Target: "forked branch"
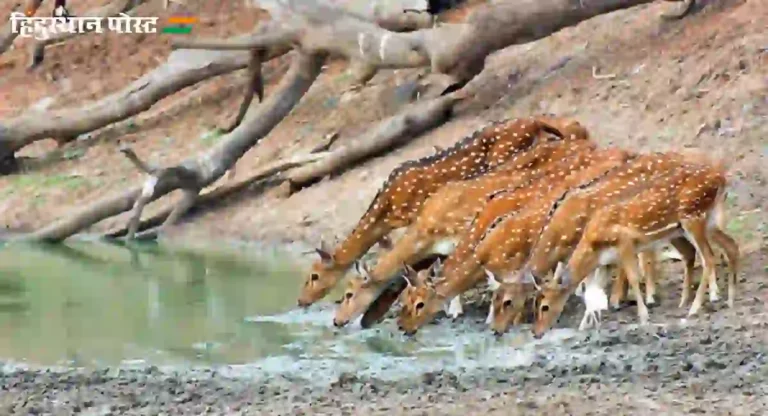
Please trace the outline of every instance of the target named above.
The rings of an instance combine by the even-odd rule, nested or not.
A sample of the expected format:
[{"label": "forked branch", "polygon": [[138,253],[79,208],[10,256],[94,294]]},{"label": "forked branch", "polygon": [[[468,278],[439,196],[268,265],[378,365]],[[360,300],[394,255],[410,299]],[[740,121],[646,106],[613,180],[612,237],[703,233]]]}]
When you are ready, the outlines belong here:
[{"label": "forked branch", "polygon": [[[22,237],[22,239],[55,242],[61,241],[105,219],[132,209],[142,195],[148,195],[151,182],[151,196],[142,198],[148,203],[177,189],[192,190],[202,189],[216,181],[248,150],[255,145],[264,137],[287,115],[309,88],[319,74],[325,58],[320,56],[296,53],[292,66],[277,88],[276,93],[267,98],[263,104],[239,126],[208,151],[172,167],[160,169],[153,177],[158,180],[145,182],[145,187],[135,187],[121,194],[103,199],[85,207],[72,215],[54,223],[36,232]],[[138,210],[134,208],[134,216]]]}]

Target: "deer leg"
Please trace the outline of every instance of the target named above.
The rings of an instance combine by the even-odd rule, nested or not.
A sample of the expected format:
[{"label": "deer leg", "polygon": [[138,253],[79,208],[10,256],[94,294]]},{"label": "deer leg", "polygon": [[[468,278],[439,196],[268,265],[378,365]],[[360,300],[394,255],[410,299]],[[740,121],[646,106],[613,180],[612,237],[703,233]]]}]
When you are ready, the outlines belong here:
[{"label": "deer leg", "polygon": [[645,281],[645,289],[646,293],[645,302],[650,308],[656,306],[656,302],[655,298],[656,294],[656,287],[655,282],[658,276],[657,273],[657,254],[655,250],[649,250],[639,254],[643,274]]},{"label": "deer leg", "polygon": [[600,329],[600,325],[602,324],[603,318],[603,311],[599,311],[599,310],[595,312],[595,317],[594,315],[595,321],[595,327],[596,329]]},{"label": "deer leg", "polygon": [[703,271],[699,286],[697,290],[691,307],[687,316],[692,316],[696,314],[703,304],[704,293],[707,289],[707,285],[714,284],[710,289],[710,302],[714,302],[718,299],[716,283],[715,258],[707,237],[706,220],[702,218],[698,219],[682,221],[683,228],[692,244],[693,244],[700,256]]},{"label": "deer leg", "polygon": [[451,299],[446,312],[451,319],[455,319],[459,316],[463,314],[463,308],[461,302],[460,295],[458,295]]},{"label": "deer leg", "polygon": [[735,287],[739,272],[739,248],[737,243],[727,234],[717,227],[713,230],[711,230],[711,237],[713,241],[725,251],[728,260],[730,271],[728,283],[728,298],[727,303],[730,308],[734,308],[735,296]]},{"label": "deer leg", "polygon": [[627,280],[625,271],[621,267],[617,267],[617,274],[616,278],[613,283],[612,288],[610,299],[610,303],[611,307],[614,311],[621,309],[621,303],[625,296],[627,288]]},{"label": "deer leg", "polygon": [[639,284],[639,274],[638,257],[632,243],[622,237],[618,248],[621,265],[626,273],[628,281],[636,300],[640,325],[647,325],[649,318],[648,310],[644,302],[641,290]]},{"label": "deer leg", "polygon": [[684,273],[681,297],[680,302],[678,307],[682,308],[690,301],[690,297],[692,284],[692,278],[694,271],[694,267],[696,255],[696,249],[686,238],[676,238],[670,241],[671,245],[678,251],[683,258],[684,264]]},{"label": "deer leg", "polygon": [[585,312],[579,326],[579,331],[582,331],[586,329],[589,319],[588,319],[590,316],[589,311],[585,311]]}]

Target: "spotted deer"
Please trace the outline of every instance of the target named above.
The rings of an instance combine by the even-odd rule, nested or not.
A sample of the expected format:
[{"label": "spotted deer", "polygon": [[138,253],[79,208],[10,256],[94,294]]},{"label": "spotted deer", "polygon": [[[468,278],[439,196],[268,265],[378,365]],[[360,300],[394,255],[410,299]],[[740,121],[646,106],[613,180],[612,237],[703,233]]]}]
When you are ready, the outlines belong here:
[{"label": "spotted deer", "polygon": [[[395,278],[404,264],[411,264],[428,256],[436,254],[449,255],[458,241],[467,224],[482,210],[488,196],[500,189],[527,186],[544,178],[551,180],[558,179],[557,174],[568,168],[575,170],[582,168],[584,163],[562,162],[575,155],[583,155],[582,160],[590,160],[590,155],[596,148],[596,144],[588,140],[573,140],[566,138],[538,143],[528,151],[522,152],[504,166],[504,172],[467,181],[455,182],[444,186],[426,201],[419,216],[390,251],[382,253],[372,271],[362,264],[357,265],[358,275],[350,278],[334,318],[334,326],[342,326],[363,313],[378,296],[379,292]],[[451,311],[461,310],[458,297],[452,305]],[[364,322],[375,322],[377,317],[370,315]],[[380,304],[379,312],[386,312],[387,308]],[[543,186],[551,185],[548,180]]]},{"label": "spotted deer", "polygon": [[[520,273],[502,276],[493,296],[489,316],[492,331],[497,334],[505,332],[523,313],[520,308],[524,306],[527,297],[534,294],[535,282],[551,271],[561,262],[566,260],[578,242],[591,213],[601,206],[630,196],[648,184],[655,176],[662,175],[669,170],[681,166],[682,160],[679,155],[671,154],[654,153],[640,155],[632,161],[609,172],[603,177],[568,190],[551,206],[546,220],[546,224],[529,254]],[[655,294],[655,280],[654,269],[646,269],[646,299],[653,301]],[[682,253],[691,253],[692,249],[684,240],[674,240],[673,245]],[[642,253],[644,263],[656,261],[653,253]],[[613,307],[618,308],[619,297],[612,296],[612,301],[618,302]],[[621,273],[618,278],[622,279]]]},{"label": "spotted deer", "polygon": [[[563,166],[569,174],[561,175],[557,172],[532,186],[526,187],[489,201],[475,220],[459,245],[472,246],[463,254],[458,249],[448,258],[437,282],[427,279],[420,285],[408,286],[401,297],[403,305],[398,323],[406,334],[414,334],[420,326],[426,323],[450,300],[477,284],[482,278],[484,268],[500,273],[521,267],[535,238],[542,229],[550,207],[559,196],[569,188],[602,176],[607,172],[626,163],[633,155],[619,149],[607,149],[593,152],[590,156],[580,154],[569,160],[563,160]],[[464,238],[473,238],[478,223],[488,218],[494,218],[490,225],[484,230],[477,244],[464,244]],[[586,164],[582,169],[573,169],[578,164]]]},{"label": "spotted deer", "polygon": [[[587,186],[569,190],[552,206],[547,223],[532,250],[521,275],[527,281],[537,281],[553,270],[558,263],[566,260],[580,240],[585,226],[593,212],[606,204],[615,203],[632,196],[646,187],[657,177],[665,175],[672,170],[680,168],[683,164],[682,155],[673,153],[658,153],[642,154],[628,164],[612,172],[604,178]],[[646,302],[654,304],[655,286],[653,272],[646,276],[647,289]],[[676,248],[686,243],[675,240],[673,244]],[[681,248],[687,252],[691,251]]]},{"label": "spotted deer", "polygon": [[417,216],[427,198],[448,182],[471,179],[485,174],[505,164],[519,152],[528,148],[544,133],[553,134],[561,138],[567,137],[573,139],[588,138],[588,133],[579,123],[571,120],[545,117],[536,117],[496,122],[476,131],[451,147],[421,159],[406,162],[393,170],[352,232],[332,251],[323,242],[316,251],[320,259],[313,263],[301,290],[298,300],[299,306],[306,307],[325,296],[354,263],[377,242],[386,242],[386,236],[392,231],[409,225]]},{"label": "spotted deer", "polygon": [[[541,337],[559,317],[567,298],[581,281],[598,267],[616,263],[625,271],[628,281],[637,301],[639,321],[641,325],[648,323],[648,312],[640,294],[638,279],[639,269],[636,258],[637,253],[676,238],[686,238],[692,243],[702,262],[703,275],[688,315],[695,315],[703,304],[704,293],[710,285],[710,300],[715,301],[717,296],[715,266],[710,240],[721,246],[725,252],[731,270],[728,283],[728,306],[733,307],[735,295],[735,283],[738,272],[738,247],[734,240],[718,227],[725,195],[726,179],[724,170],[721,166],[687,163],[676,168],[668,169],[663,176],[655,178],[647,188],[628,199],[604,206],[591,215],[583,233],[559,278],[542,287],[537,296],[535,319],[533,328],[534,336]],[[681,305],[687,302],[690,292],[691,281],[684,281]]]}]

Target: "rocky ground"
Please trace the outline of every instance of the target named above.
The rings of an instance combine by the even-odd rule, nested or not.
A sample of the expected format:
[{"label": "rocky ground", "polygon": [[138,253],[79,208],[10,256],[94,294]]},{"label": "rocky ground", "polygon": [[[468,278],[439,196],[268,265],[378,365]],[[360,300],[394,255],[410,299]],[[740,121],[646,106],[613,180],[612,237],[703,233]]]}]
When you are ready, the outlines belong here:
[{"label": "rocky ground", "polygon": [[[610,314],[598,332],[583,332],[563,342],[542,344],[532,359],[513,369],[490,367],[459,372],[439,371],[391,381],[345,373],[329,384],[317,384],[289,376],[240,378],[225,376],[213,370],[167,371],[153,367],[137,370],[14,370],[7,367],[0,375],[0,410],[4,414],[125,414],[129,415],[170,414],[443,414],[567,414],[571,415],[672,414],[763,415],[768,409],[768,283],[768,271],[749,266],[739,284],[739,299],[733,311],[719,304],[696,319],[681,321],[684,312],[677,308],[679,281],[670,279],[662,286],[664,297],[661,306],[652,310],[652,324],[643,328],[634,325],[634,307]],[[578,306],[561,324],[573,327],[580,318]],[[484,310],[476,309],[465,318],[481,326]],[[764,266],[768,252],[762,250],[758,257]]]}]

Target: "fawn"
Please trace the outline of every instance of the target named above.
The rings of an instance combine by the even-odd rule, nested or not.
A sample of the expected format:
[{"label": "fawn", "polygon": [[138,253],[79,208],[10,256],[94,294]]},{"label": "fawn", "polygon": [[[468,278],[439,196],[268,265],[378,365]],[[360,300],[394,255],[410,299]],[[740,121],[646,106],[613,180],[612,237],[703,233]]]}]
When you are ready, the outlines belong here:
[{"label": "fawn", "polygon": [[[648,323],[648,311],[639,292],[638,277],[637,252],[683,236],[692,243],[702,262],[703,275],[688,315],[695,315],[702,305],[704,293],[710,286],[710,301],[715,301],[717,297],[713,252],[709,242],[710,238],[724,249],[731,271],[728,283],[728,306],[733,307],[735,295],[735,283],[738,272],[738,244],[717,226],[721,221],[715,217],[722,215],[726,181],[724,170],[719,166],[687,163],[681,166],[671,168],[662,176],[657,178],[645,189],[631,198],[611,204],[600,209],[592,215],[559,278],[542,287],[537,296],[535,318],[533,329],[534,336],[541,337],[559,317],[567,298],[581,281],[597,267],[618,263],[624,270],[637,302],[639,320],[641,325]],[[690,281],[684,281],[681,304],[685,304],[690,296]]]},{"label": "fawn", "polygon": [[442,186],[449,182],[475,178],[495,169],[516,157],[519,152],[528,148],[544,133],[554,134],[560,138],[587,139],[589,134],[578,122],[548,117],[536,117],[495,122],[476,131],[449,148],[420,159],[405,162],[393,170],[354,229],[332,252],[321,240],[320,248],[315,250],[320,259],[312,264],[298,298],[298,306],[306,307],[324,297],[355,262],[377,242],[387,243],[386,236],[392,231],[409,225],[418,215],[425,201]]},{"label": "fawn", "polygon": [[[589,155],[579,154],[561,164],[567,175],[554,174],[560,181],[547,178],[529,187],[525,187],[489,202],[464,236],[459,246],[473,247],[461,253],[458,249],[448,258],[442,271],[436,269],[433,274],[443,275],[436,283],[428,278],[420,280],[418,285],[409,285],[401,296],[403,305],[398,323],[406,334],[412,334],[435,315],[445,303],[472,287],[483,277],[483,267],[500,272],[521,267],[537,234],[541,231],[550,208],[554,201],[570,187],[602,177],[609,171],[624,164],[633,155],[619,149],[609,149],[594,152]],[[478,244],[465,244],[464,239],[474,239],[478,224],[488,218],[494,218],[493,222],[483,231]],[[582,169],[573,169],[578,164],[585,165]]]},{"label": "fawn", "polygon": [[[486,198],[500,188],[518,187],[548,178],[557,179],[554,174],[564,170],[563,159],[568,159],[571,155],[582,154],[587,160],[596,147],[590,140],[567,140],[543,141],[504,166],[504,172],[494,176],[486,176],[473,180],[452,183],[444,186],[426,201],[420,214],[391,250],[382,254],[372,271],[360,262],[356,265],[359,275],[350,279],[334,318],[334,326],[342,326],[363,313],[378,296],[382,289],[396,277],[403,264],[411,264],[430,255],[439,254],[446,255],[451,254],[460,234],[485,205]],[[450,315],[460,313],[460,303],[457,297],[450,309]],[[368,314],[365,323],[375,321],[381,317]],[[380,304],[377,310],[383,314],[389,307]],[[573,170],[582,165],[572,163]]]}]

